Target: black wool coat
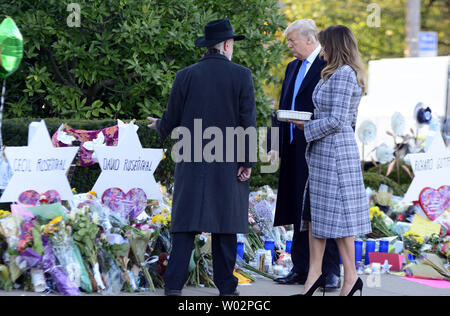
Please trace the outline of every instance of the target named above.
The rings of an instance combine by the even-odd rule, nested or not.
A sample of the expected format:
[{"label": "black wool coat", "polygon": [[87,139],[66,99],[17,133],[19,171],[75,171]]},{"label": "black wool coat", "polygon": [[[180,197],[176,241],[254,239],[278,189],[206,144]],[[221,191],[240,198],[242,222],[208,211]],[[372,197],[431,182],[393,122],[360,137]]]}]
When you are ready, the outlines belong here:
[{"label": "black wool coat", "polygon": [[[273,126],[279,127],[280,139],[279,137],[280,170],[274,226],[288,225],[293,224],[299,224],[302,212],[303,196],[305,186],[308,175],[308,167],[305,158],[305,152],[307,143],[305,139],[304,132],[298,128],[294,128],[295,154],[295,159],[288,159],[287,154],[287,149],[290,142],[290,136],[289,123],[284,122],[280,122],[274,119]],[[312,95],[315,88],[321,78],[321,72],[327,63],[318,55],[307,72],[295,100],[295,110],[298,111],[314,112],[314,105],[312,99]],[[296,59],[288,64],[282,86],[279,107],[280,110],[291,110],[295,81],[302,62]]]},{"label": "black wool coat", "polygon": [[[218,53],[206,55],[197,63],[178,71],[174,80],[169,100],[168,108],[157,122],[157,131],[162,139],[168,137],[176,127],[180,136],[172,151],[177,152],[184,161],[176,162],[172,210],[171,232],[205,232],[229,234],[248,232],[248,215],[249,181],[241,182],[236,178],[239,166],[252,167],[256,164],[256,143],[252,147],[248,141],[244,146],[239,146],[239,150],[244,150],[243,155],[237,160],[238,139],[234,138],[234,146],[227,145],[226,129],[241,127],[245,130],[250,127],[256,129],[256,110],[252,75],[249,69],[231,62],[223,55]],[[203,155],[198,156],[204,151],[210,153],[215,157],[214,161]],[[186,141],[190,132],[190,145]],[[226,159],[231,153],[232,159]]]}]

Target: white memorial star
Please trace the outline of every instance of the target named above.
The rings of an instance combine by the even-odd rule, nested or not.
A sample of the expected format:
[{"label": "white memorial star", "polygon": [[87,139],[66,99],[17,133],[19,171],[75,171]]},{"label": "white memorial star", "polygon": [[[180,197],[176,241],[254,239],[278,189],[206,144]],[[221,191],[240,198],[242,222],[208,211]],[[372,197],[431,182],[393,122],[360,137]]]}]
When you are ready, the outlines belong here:
[{"label": "white memorial star", "polygon": [[78,147],[63,147],[57,148],[52,145],[50,136],[44,121],[37,123],[32,123],[29,128],[30,132],[28,142],[28,146],[14,147],[5,147],[5,154],[13,173],[13,175],[1,197],[0,202],[16,202],[21,193],[28,190],[34,190],[40,194],[44,193],[48,190],[56,190],[59,194],[62,200],[69,200],[73,198],[73,194],[68,180],[66,174],[78,150]]},{"label": "white memorial star", "polygon": [[446,185],[450,185],[450,150],[445,145],[445,144],[439,132],[434,138],[427,152],[425,153],[409,154],[405,157],[405,161],[409,161],[414,173],[414,178],[407,192],[404,197],[404,202],[411,202],[419,200],[419,193],[426,187],[430,187],[437,190],[440,186]]},{"label": "white memorial star", "polygon": [[96,192],[97,196],[101,197],[107,189],[115,187],[120,188],[125,194],[130,190],[134,188],[140,188],[144,191],[148,199],[161,199],[162,195],[160,189],[155,180],[153,175],[163,156],[163,149],[152,149],[142,148],[134,123],[130,123],[123,126],[119,126],[119,140],[117,146],[94,146],[94,151],[96,154],[102,171],[92,190]]}]

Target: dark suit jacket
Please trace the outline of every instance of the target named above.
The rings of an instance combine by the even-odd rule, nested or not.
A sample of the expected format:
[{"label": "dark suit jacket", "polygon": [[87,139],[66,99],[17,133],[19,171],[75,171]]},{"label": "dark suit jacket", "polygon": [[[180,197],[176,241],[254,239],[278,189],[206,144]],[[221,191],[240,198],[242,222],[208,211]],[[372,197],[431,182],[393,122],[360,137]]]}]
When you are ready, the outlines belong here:
[{"label": "dark suit jacket", "polygon": [[[164,112],[162,119],[157,122],[158,133],[164,140],[177,127],[183,127],[189,130],[191,137],[191,145],[181,149],[175,146],[183,155],[185,150],[190,150],[191,162],[176,162],[171,232],[248,233],[248,206],[249,182],[238,182],[237,175],[239,166],[253,167],[256,163],[256,144],[251,149],[247,143],[244,160],[239,163],[236,159],[237,140],[235,140],[234,162],[207,162],[202,156],[200,161],[195,162],[194,151],[200,145],[201,154],[207,144],[218,139],[218,135],[197,142],[194,137],[202,138],[203,132],[209,127],[219,128],[223,136],[223,161],[227,161],[226,156],[230,149],[226,145],[226,127],[243,128],[254,127],[256,132],[256,110],[251,70],[229,61],[225,56],[218,54],[206,55],[197,63],[179,71],[174,81],[169,101],[168,110]],[[200,131],[194,131],[194,119],[202,119]],[[250,159],[250,150],[255,158],[253,163]]]},{"label": "dark suit jacket", "polygon": [[[278,186],[277,202],[274,225],[277,226],[281,225],[298,224],[302,213],[303,194],[308,174],[308,169],[305,158],[305,150],[307,145],[303,131],[294,127],[295,156],[291,159],[285,158],[290,140],[290,136],[289,123],[281,122],[274,119],[273,126],[279,127],[280,136],[279,140],[280,166],[280,174]],[[295,110],[300,111],[314,112],[314,105],[312,99],[312,95],[315,88],[321,77],[321,71],[326,66],[326,62],[318,55],[307,73],[303,81],[295,100]],[[279,110],[290,110],[292,102],[295,80],[302,62],[296,59],[288,64],[283,82],[279,106]]]}]

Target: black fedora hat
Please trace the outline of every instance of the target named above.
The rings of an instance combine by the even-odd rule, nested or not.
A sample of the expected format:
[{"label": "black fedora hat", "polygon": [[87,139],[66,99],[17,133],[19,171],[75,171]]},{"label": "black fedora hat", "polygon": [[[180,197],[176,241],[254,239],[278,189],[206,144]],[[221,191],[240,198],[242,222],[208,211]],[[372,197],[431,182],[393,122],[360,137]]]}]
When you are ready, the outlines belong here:
[{"label": "black fedora hat", "polygon": [[207,24],[204,29],[205,36],[199,38],[194,42],[196,46],[201,47],[211,47],[219,43],[232,38],[236,41],[245,39],[245,36],[241,35],[235,35],[232,27],[230,22],[227,18],[225,19],[221,19],[212,21]]}]

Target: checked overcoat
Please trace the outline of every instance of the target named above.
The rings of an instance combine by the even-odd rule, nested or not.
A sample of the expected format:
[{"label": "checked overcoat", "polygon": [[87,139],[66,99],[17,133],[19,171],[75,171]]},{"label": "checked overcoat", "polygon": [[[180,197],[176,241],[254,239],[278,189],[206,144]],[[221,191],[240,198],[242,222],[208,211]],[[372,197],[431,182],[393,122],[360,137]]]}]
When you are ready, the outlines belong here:
[{"label": "checked overcoat", "polygon": [[362,88],[358,85],[355,71],[349,65],[345,65],[336,70],[326,82],[320,80],[313,93],[314,111],[314,119],[305,123],[304,132],[305,138],[308,143],[306,155],[309,171],[308,185],[310,190],[310,199],[312,230],[313,236],[317,238],[338,238],[363,235],[371,232],[371,226],[368,202],[363,181],[359,152],[352,126],[356,123],[358,108],[362,94]]}]

